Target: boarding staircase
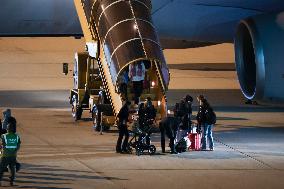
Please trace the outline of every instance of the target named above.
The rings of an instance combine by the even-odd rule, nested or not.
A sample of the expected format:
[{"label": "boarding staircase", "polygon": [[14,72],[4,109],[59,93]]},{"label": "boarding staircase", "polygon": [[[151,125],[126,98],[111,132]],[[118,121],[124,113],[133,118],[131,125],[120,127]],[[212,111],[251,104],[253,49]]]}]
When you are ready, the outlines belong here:
[{"label": "boarding staircase", "polygon": [[[128,66],[128,65],[137,61],[144,60],[150,61],[151,65],[147,72],[150,77],[150,86],[148,90],[144,90],[141,99],[143,100],[148,97],[152,98],[154,106],[158,109],[158,117],[162,118],[167,115],[166,91],[169,83],[169,73],[156,32],[151,20],[151,0],[132,0],[128,1],[120,0],[74,0],[75,5],[84,35],[89,56],[97,60],[98,65],[104,88],[112,106],[114,115],[117,115],[122,106],[122,100],[118,88],[118,78]],[[132,91],[129,84],[129,95]]]}]

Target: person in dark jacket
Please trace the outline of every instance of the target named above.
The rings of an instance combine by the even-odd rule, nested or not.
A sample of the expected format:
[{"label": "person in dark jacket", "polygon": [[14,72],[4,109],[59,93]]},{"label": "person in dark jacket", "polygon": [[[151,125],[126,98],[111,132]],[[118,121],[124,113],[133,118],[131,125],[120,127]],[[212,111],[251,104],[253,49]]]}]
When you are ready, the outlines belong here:
[{"label": "person in dark jacket", "polygon": [[148,145],[150,145],[150,138],[151,130],[151,126],[154,122],[156,117],[156,110],[154,106],[155,105],[153,105],[150,97],[147,97],[147,98],[144,109],[145,114],[143,115],[145,115],[144,120],[144,131],[147,132],[146,143]]},{"label": "person in dark jacket", "polygon": [[150,96],[149,98],[148,96],[145,104],[145,118],[148,125],[152,125],[154,123],[156,116],[156,110],[153,104],[152,103]]},{"label": "person in dark jacket", "polygon": [[170,139],[170,143],[169,144],[171,151],[172,154],[176,154],[177,153],[175,149],[174,141],[176,137],[177,129],[178,131],[178,126],[180,123],[180,119],[179,119],[176,117],[164,117],[159,124],[159,126],[161,134],[161,144],[162,152],[165,153],[165,134]]},{"label": "person in dark jacket", "polygon": [[208,108],[207,108],[205,113],[206,121],[204,127],[203,141],[202,145],[202,149],[206,149],[206,140],[208,137],[209,146],[209,150],[212,151],[214,150],[213,132],[213,127],[216,122],[216,114],[214,112],[213,108],[208,103]]},{"label": "person in dark jacket", "polygon": [[[121,109],[118,114],[118,122],[119,136],[117,141],[116,150],[117,153],[124,153],[128,152],[127,147],[129,137],[129,133],[128,130],[127,125],[129,114],[129,110],[131,103],[130,101],[126,101],[122,108]],[[123,143],[122,145],[122,142],[123,136],[125,136]]]},{"label": "person in dark jacket", "polygon": [[3,117],[2,128],[2,132],[5,133],[7,132],[8,122],[9,118],[12,116],[11,113],[11,109],[5,109],[7,110],[3,111]]},{"label": "person in dark jacket", "polygon": [[190,95],[186,95],[184,98],[184,100],[182,104],[184,111],[183,111],[184,113],[181,118],[182,120],[182,127],[180,127],[184,130],[188,130],[187,131],[191,132],[191,121],[192,109],[192,105],[193,99]]},{"label": "person in dark jacket", "polygon": [[129,78],[128,77],[128,70],[124,70],[120,75],[119,79],[118,77],[119,81],[119,90],[121,93],[124,99],[125,98],[127,101],[128,99],[128,93],[127,91]]},{"label": "person in dark jacket", "polygon": [[174,116],[178,121],[179,122],[178,129],[186,130],[183,128],[183,124],[184,126],[182,119],[183,121],[182,117],[183,118],[185,114],[185,103],[183,99],[181,99],[180,102],[176,103],[173,112],[174,110]]},{"label": "person in dark jacket", "polygon": [[197,122],[197,132],[200,133],[201,131],[201,129],[204,125],[206,120],[205,119],[205,103],[204,105],[205,99],[203,95],[199,95],[197,98],[198,104],[199,102],[198,110],[196,118]]},{"label": "person in dark jacket", "polygon": [[144,103],[142,103],[139,105],[138,114],[138,118],[139,126],[140,128],[144,128],[145,122],[145,107]]},{"label": "person in dark jacket", "polygon": [[191,119],[192,109],[191,104],[193,100],[191,96],[189,95],[187,95],[187,96],[182,99],[181,99],[179,103],[176,103],[174,110],[174,116],[180,119],[181,121],[180,126],[179,124],[180,129],[185,130],[191,131]]},{"label": "person in dark jacket", "polygon": [[176,103],[174,109],[174,117],[180,118],[181,119],[185,114],[185,103],[183,99],[181,99],[180,102]]},{"label": "person in dark jacket", "polygon": [[0,135],[4,134],[4,132],[2,130],[2,120],[0,118]]},{"label": "person in dark jacket", "polygon": [[212,130],[213,124],[209,124],[208,121],[207,115],[209,111],[213,111],[213,110],[208,102],[203,95],[199,95],[197,98],[197,99],[199,103],[199,109],[196,117],[198,124],[199,128],[202,128],[203,132],[202,133],[201,145],[202,144],[201,148],[202,150],[206,150],[206,148],[207,136],[209,139],[209,148],[212,152],[213,150],[213,146],[214,146],[212,134]]}]

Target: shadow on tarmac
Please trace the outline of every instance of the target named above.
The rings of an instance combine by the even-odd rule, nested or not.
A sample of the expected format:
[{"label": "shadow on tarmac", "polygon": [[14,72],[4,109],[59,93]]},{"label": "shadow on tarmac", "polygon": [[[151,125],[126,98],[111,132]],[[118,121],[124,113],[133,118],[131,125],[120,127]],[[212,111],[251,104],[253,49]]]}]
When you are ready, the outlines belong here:
[{"label": "shadow on tarmac", "polygon": [[200,63],[188,63],[186,64],[168,64],[169,69],[186,70],[191,70],[208,71],[235,71],[235,63]]},{"label": "shadow on tarmac", "polygon": [[178,102],[187,94],[191,95],[194,99],[192,108],[194,112],[198,110],[198,104],[196,98],[198,95],[203,94],[208,100],[210,104],[211,104],[215,111],[230,112],[284,112],[284,104],[264,104],[260,103],[259,105],[249,105],[245,104],[246,100],[242,94],[241,90],[237,89],[170,89],[167,93],[169,109],[173,110],[175,102]]},{"label": "shadow on tarmac", "polygon": [[[65,186],[72,183],[72,181],[81,179],[88,180],[127,180],[115,177],[111,177],[99,176],[97,172],[87,171],[83,171],[67,169],[62,169],[57,166],[37,165],[22,163],[22,168],[18,174],[15,182],[17,188],[24,188],[43,189],[47,188],[52,189],[72,189]],[[2,180],[9,182],[7,178]],[[65,187],[60,187],[60,185],[64,185]],[[43,187],[42,185],[48,185]]]},{"label": "shadow on tarmac", "polygon": [[[193,110],[197,110],[198,106],[196,98],[199,94],[203,94],[207,98],[209,102],[213,107],[215,111],[232,112],[284,112],[284,105],[279,104],[271,105],[265,105],[263,104],[255,106],[256,105],[245,105],[246,100],[239,89],[170,89],[167,93],[169,109],[173,109],[174,104],[177,102],[187,94],[189,94],[194,98],[193,105]],[[30,90],[32,91],[0,91],[0,107],[21,108],[66,108],[70,109],[69,98],[69,90],[48,90],[36,91]],[[57,115],[55,116],[62,117],[62,115]],[[90,119],[86,119],[87,122]]]},{"label": "shadow on tarmac", "polygon": [[[280,157],[280,158],[284,156],[284,147],[278,145],[284,143],[284,127],[271,124],[268,126],[249,126],[231,125],[221,126],[217,125],[214,129],[213,135],[215,146],[215,151],[189,151],[175,155],[169,155],[173,158],[185,158],[195,160],[200,160],[204,159],[209,160],[249,159],[256,161],[260,164],[265,165],[267,169],[283,170],[277,168],[277,165],[271,165],[262,160],[263,156],[271,157],[276,156]],[[153,138],[155,142],[159,142],[159,134],[154,134]],[[219,130],[221,129],[227,129],[225,130]],[[194,170],[193,168],[188,170]],[[239,169],[231,169],[233,170],[237,170]]]},{"label": "shadow on tarmac", "polygon": [[[222,120],[231,121],[229,120],[236,121],[245,121],[249,119],[245,118],[233,117],[226,117],[218,116],[217,114],[217,118],[218,120]],[[196,115],[192,115],[192,118],[191,116],[193,123],[196,119]]]},{"label": "shadow on tarmac", "polygon": [[[246,127],[240,126],[236,127],[235,125],[225,125],[227,126],[222,126],[222,128],[226,128],[230,130],[220,131],[215,131],[213,134],[227,143],[244,143],[249,147],[250,145],[254,145],[258,143],[262,144],[267,144],[277,142],[278,144],[282,142],[283,144],[284,140],[284,127],[282,126],[252,126]],[[283,145],[278,147],[283,148]],[[262,147],[263,150],[266,147]],[[270,145],[271,150],[273,149]]]}]

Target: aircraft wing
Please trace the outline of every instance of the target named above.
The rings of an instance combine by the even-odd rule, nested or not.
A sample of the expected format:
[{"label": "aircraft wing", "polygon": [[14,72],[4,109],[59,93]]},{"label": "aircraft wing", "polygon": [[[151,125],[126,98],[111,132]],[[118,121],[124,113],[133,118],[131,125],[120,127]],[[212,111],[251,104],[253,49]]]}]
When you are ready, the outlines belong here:
[{"label": "aircraft wing", "polygon": [[238,23],[243,19],[257,15],[280,11],[284,9],[284,0],[153,0],[153,19],[158,31],[160,38],[165,39],[172,39],[196,42],[213,42],[217,43],[228,42],[233,42],[233,37],[235,33]]}]

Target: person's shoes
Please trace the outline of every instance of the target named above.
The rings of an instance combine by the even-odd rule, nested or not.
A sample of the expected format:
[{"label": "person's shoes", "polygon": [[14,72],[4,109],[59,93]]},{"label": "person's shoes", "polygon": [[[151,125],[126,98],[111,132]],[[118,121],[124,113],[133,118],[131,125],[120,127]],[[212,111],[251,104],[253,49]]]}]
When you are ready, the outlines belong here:
[{"label": "person's shoes", "polygon": [[210,151],[214,151],[214,148],[210,148]]},{"label": "person's shoes", "polygon": [[201,148],[201,151],[206,151],[206,148]]},{"label": "person's shoes", "polygon": [[124,149],[124,151],[123,149],[121,153],[125,154],[129,154],[129,151]]},{"label": "person's shoes", "polygon": [[21,168],[21,164],[17,162],[16,165],[16,172],[18,172]]},{"label": "person's shoes", "polygon": [[174,150],[174,151],[169,152],[172,154],[178,154],[178,152]]},{"label": "person's shoes", "polygon": [[122,151],[120,150],[116,150],[116,153],[122,153]]},{"label": "person's shoes", "polygon": [[7,166],[6,168],[5,166],[4,171],[4,172],[8,172],[9,171]]},{"label": "person's shoes", "polygon": [[13,179],[10,179],[10,186],[13,186],[14,184],[14,183]]}]

